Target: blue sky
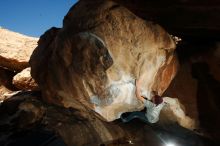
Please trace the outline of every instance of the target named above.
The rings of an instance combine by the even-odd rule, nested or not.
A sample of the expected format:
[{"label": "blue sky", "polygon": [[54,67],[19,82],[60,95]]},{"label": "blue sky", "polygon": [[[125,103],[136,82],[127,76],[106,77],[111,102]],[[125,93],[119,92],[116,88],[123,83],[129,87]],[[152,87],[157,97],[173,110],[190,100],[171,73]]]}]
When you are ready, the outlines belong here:
[{"label": "blue sky", "polygon": [[58,27],[62,27],[62,22],[64,17],[73,4],[75,4],[77,0],[0,0],[0,26],[7,29],[24,34],[30,36],[38,37],[42,34],[48,29],[53,26]]}]

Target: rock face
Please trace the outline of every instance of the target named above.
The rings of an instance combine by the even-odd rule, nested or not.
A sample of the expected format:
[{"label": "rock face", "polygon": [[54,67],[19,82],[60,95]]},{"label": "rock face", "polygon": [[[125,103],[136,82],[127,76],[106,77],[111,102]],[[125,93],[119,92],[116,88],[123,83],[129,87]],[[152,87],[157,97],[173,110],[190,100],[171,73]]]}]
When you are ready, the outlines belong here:
[{"label": "rock face", "polygon": [[30,71],[32,70],[29,68],[27,68],[21,71],[21,72],[17,74],[13,77],[13,82],[12,80],[13,85],[16,85],[14,86],[21,90],[37,90],[38,88],[38,86],[34,80],[31,76]]},{"label": "rock face", "polygon": [[0,28],[0,66],[13,70],[19,71],[29,66],[28,63],[30,56],[37,45],[38,38],[29,37],[18,33],[12,32],[8,30]]},{"label": "rock face", "polygon": [[135,80],[140,78],[143,80],[141,86],[141,94],[150,100],[152,97],[152,91],[156,91],[160,96],[165,91],[176,73],[178,63],[176,58],[174,52],[176,46],[174,41],[166,31],[158,25],[152,22],[142,20],[123,7],[113,2],[112,1],[80,1],[74,6],[70,10],[64,19],[63,28],[59,29],[55,28],[51,28],[40,38],[38,47],[34,51],[30,60],[31,69],[31,74],[38,84],[42,91],[43,98],[48,102],[53,103],[67,107],[71,107],[87,114],[94,113],[90,111],[95,111],[99,116],[107,121],[112,121],[119,118],[121,114],[125,112],[143,110],[143,104],[137,100],[135,93]]}]

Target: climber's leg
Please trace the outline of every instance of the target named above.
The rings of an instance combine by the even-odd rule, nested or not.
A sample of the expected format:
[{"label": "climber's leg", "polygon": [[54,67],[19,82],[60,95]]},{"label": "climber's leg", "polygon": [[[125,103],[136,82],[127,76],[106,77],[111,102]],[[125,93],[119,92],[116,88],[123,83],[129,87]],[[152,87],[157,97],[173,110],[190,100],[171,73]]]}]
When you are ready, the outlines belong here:
[{"label": "climber's leg", "polygon": [[137,118],[144,122],[149,123],[146,117],[144,112],[135,111],[137,112],[132,112],[131,114],[126,117],[125,118],[122,114],[121,116],[121,120],[125,123],[130,121],[136,118]]}]

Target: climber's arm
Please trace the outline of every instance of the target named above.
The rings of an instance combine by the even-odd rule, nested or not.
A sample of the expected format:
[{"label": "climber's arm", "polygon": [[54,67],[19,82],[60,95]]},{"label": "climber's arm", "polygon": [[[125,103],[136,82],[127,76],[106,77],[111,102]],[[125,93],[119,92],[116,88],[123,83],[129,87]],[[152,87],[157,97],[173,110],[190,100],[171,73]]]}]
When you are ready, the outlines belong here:
[{"label": "climber's arm", "polygon": [[137,82],[135,83],[136,85],[136,97],[144,103],[144,102],[146,99],[142,96],[141,95],[140,86],[141,84],[141,80],[139,79],[135,81]]}]

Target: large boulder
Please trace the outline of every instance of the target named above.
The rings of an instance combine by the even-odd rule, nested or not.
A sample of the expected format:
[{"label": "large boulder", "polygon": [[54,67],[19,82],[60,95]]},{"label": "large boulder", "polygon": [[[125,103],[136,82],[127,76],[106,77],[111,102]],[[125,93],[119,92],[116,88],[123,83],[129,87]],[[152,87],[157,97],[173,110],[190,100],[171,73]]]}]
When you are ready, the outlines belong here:
[{"label": "large boulder", "polygon": [[14,70],[19,71],[29,66],[28,62],[31,55],[33,51],[37,45],[38,38],[30,37],[17,33],[10,31],[6,29],[0,28],[0,66],[7,68],[14,71]]},{"label": "large boulder", "polygon": [[112,121],[119,118],[122,113],[141,110],[144,108],[143,104],[136,98],[135,93],[136,88],[135,83],[136,79],[142,79],[141,90],[141,94],[149,99],[152,99],[152,91],[156,91],[161,96],[176,74],[178,62],[174,52],[176,46],[175,42],[169,34],[160,26],[152,22],[142,20],[123,7],[111,1],[101,1],[80,1],[70,9],[63,22],[63,29],[51,28],[40,38],[38,47],[34,51],[30,60],[31,69],[31,74],[38,84],[42,91],[43,98],[48,102],[57,104],[66,107],[71,107],[80,111],[86,114],[97,113],[98,116],[107,121]]}]

